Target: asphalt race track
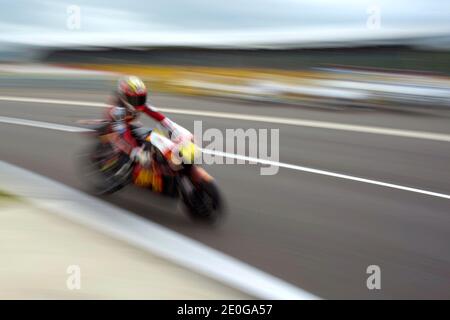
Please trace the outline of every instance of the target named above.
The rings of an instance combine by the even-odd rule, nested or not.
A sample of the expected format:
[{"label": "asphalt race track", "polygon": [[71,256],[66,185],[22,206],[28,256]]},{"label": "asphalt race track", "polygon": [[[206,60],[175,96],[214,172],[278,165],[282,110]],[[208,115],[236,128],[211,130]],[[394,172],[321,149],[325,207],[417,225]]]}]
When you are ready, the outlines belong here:
[{"label": "asphalt race track", "polygon": [[[163,225],[290,282],[323,298],[450,298],[450,199],[281,167],[276,175],[261,177],[258,165],[230,165],[206,165],[207,170],[216,178],[227,200],[228,216],[222,225],[212,228],[196,224],[183,215],[176,203],[141,189],[131,187],[104,199],[136,214]],[[280,135],[280,162],[390,183],[450,195],[450,143],[445,141],[300,126],[168,113],[171,119],[192,131],[194,120],[202,120],[204,129],[217,128],[223,131],[228,128],[278,128]],[[331,122],[450,134],[450,112],[425,113],[381,111],[364,109],[320,110],[271,104],[237,103],[219,100],[157,95],[152,100],[157,107],[201,110]],[[76,169],[76,156],[89,141],[81,134],[12,124],[0,123],[0,159],[39,173],[79,189],[86,189]],[[79,80],[75,83],[50,80],[13,80],[1,79],[0,96],[35,97],[81,101],[104,102],[109,91],[106,84],[95,84],[93,80]],[[99,118],[103,110],[97,107],[4,101],[0,100],[0,116],[77,126],[76,120],[88,118]],[[382,290],[368,290],[366,286],[368,265],[380,265]]]}]

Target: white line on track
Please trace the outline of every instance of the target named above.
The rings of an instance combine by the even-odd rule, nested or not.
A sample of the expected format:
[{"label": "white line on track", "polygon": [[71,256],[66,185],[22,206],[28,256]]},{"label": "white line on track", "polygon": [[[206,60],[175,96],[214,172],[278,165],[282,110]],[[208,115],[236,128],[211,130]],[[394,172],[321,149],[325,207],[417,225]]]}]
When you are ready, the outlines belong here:
[{"label": "white line on track", "polygon": [[105,103],[88,102],[78,101],[66,100],[54,99],[38,98],[26,97],[4,96],[0,96],[0,100],[3,101],[19,102],[32,103],[53,104],[62,105],[80,106],[93,107],[100,107],[102,108],[106,107]]},{"label": "white line on track", "polygon": [[[219,118],[250,121],[307,127],[356,132],[383,135],[439,141],[450,142],[450,135],[448,134],[390,128],[382,127],[358,125],[339,123],[301,119],[274,117],[256,115],[232,113],[220,112],[200,110],[169,108],[157,108],[165,113]],[[7,96],[0,96],[0,101],[51,104],[74,106],[99,107],[106,107],[105,103],[66,100],[38,98]]]},{"label": "white line on track", "polygon": [[37,121],[24,119],[7,117],[0,116],[0,122],[3,123],[20,125],[27,126],[42,128],[68,132],[86,132],[86,129],[84,128],[69,126],[59,124]]},{"label": "white line on track", "polygon": [[212,154],[219,156],[236,159],[259,163],[259,164],[275,166],[300,171],[333,177],[348,180],[364,183],[386,187],[400,190],[423,194],[425,195],[447,199],[450,199],[450,195],[446,194],[429,191],[421,189],[415,188],[369,179],[354,176],[323,170],[313,168],[290,164],[261,159],[240,155],[205,149],[201,149],[203,153]]},{"label": "white line on track", "polygon": [[166,259],[226,284],[252,296],[264,299],[318,299],[318,297],[308,292],[236,259],[224,254],[205,245],[148,220],[137,216],[130,212],[45,177],[2,161],[0,161],[0,189],[25,198],[35,206],[88,226],[109,235],[127,242]]},{"label": "white line on track", "polygon": [[[202,153],[213,154],[219,156],[242,160],[258,163],[264,165],[276,166],[289,169],[316,174],[369,184],[395,189],[446,199],[450,199],[450,195],[412,187],[404,186],[396,184],[349,175],[318,169],[296,165],[251,157],[212,150],[202,149]],[[11,124],[30,126],[54,130],[72,132],[88,132],[91,130],[85,128],[66,126],[57,124],[14,118],[0,117],[0,122]]]}]

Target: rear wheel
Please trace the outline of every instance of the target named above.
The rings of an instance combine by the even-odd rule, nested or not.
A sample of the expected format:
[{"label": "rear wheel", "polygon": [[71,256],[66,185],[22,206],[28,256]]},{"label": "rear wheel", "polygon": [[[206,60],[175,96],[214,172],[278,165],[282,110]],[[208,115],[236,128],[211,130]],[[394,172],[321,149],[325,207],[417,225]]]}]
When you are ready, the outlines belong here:
[{"label": "rear wheel", "polygon": [[[100,194],[109,194],[117,191],[123,188],[128,183],[131,176],[132,167],[127,156],[116,152],[110,144],[98,142],[81,154],[80,165],[82,172],[84,181],[86,182],[93,193]],[[127,163],[129,164],[127,168]]]}]

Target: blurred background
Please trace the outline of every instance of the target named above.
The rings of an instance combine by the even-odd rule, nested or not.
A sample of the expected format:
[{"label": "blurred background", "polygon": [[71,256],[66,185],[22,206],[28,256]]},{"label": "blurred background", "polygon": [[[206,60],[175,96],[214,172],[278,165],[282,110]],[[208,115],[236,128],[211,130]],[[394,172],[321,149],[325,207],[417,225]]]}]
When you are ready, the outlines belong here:
[{"label": "blurred background", "polygon": [[118,1],[41,1],[34,0],[2,5],[0,36],[0,59],[5,63],[39,63],[140,75],[150,82],[155,91],[308,105],[369,107],[374,106],[425,105],[435,107],[448,107],[449,40],[450,24],[449,19],[450,4],[446,1],[371,1],[299,1],[254,0],[213,3],[201,0],[181,1],[149,1],[133,7]]},{"label": "blurred background", "polygon": [[[46,130],[23,120],[75,126],[78,119],[101,117],[101,110],[88,104],[105,102],[120,75],[131,74],[142,77],[150,89],[150,102],[166,110],[171,119],[191,130],[194,120],[204,120],[204,128],[272,128],[280,130],[280,162],[323,170],[439,193],[436,197],[281,168],[277,176],[261,177],[253,166],[212,166],[206,169],[217,179],[229,205],[229,217],[219,229],[209,229],[187,222],[168,199],[162,199],[132,187],[109,198],[100,199],[211,247],[323,298],[450,298],[450,221],[449,216],[450,162],[450,2],[445,0],[240,0],[214,1],[200,0],[102,1],[0,0],[0,159],[54,179],[73,188],[85,190],[72,160],[85,142],[77,135]],[[24,217],[34,211],[5,191],[0,200],[3,216],[3,254],[9,254],[9,263],[2,266],[0,278],[8,289],[2,297],[112,298],[235,298],[258,297],[255,293],[218,284],[138,251],[57,221]],[[92,286],[74,294],[65,289],[65,265],[79,261],[86,266]],[[384,277],[381,291],[366,289],[367,265],[380,265]],[[233,113],[233,118],[211,116],[211,111]],[[289,125],[289,119],[315,125]],[[71,231],[69,239],[57,231],[62,228]],[[50,104],[35,99],[61,99]],[[254,122],[250,118],[278,119]],[[90,242],[98,244],[86,252]],[[119,259],[123,263],[107,268]],[[30,257],[30,251],[41,253]],[[46,195],[30,196],[46,199]]]}]

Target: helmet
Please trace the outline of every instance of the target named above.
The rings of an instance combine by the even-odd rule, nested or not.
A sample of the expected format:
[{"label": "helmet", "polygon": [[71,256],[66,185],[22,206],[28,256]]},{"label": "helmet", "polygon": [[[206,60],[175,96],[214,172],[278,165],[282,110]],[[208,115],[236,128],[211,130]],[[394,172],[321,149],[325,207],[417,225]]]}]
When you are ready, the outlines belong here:
[{"label": "helmet", "polygon": [[133,110],[137,107],[145,104],[147,97],[147,89],[143,81],[137,77],[133,76],[127,76],[122,78],[118,82],[118,93],[119,97],[125,106]]}]

